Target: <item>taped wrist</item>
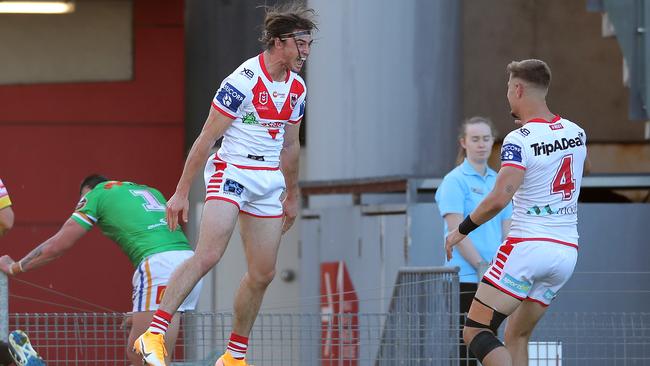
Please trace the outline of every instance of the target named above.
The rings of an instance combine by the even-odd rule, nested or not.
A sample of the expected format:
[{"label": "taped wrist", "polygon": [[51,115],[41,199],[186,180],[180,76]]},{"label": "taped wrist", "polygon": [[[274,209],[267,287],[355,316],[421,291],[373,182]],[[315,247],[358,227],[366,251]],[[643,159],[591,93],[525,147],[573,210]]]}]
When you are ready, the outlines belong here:
[{"label": "taped wrist", "polygon": [[9,271],[11,275],[16,275],[16,274],[24,272],[21,264],[20,261],[10,264]]},{"label": "taped wrist", "polygon": [[478,225],[471,220],[470,215],[467,215],[466,217],[461,223],[458,228],[459,233],[464,234],[462,235],[467,235],[474,230],[480,226]]}]

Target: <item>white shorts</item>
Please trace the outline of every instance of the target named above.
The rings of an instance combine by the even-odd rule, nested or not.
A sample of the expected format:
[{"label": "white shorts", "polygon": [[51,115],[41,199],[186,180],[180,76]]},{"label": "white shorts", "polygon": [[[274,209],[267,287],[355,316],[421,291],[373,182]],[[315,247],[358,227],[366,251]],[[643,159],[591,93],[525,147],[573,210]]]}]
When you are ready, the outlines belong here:
[{"label": "white shorts", "polygon": [[[133,312],[156,311],[159,306],[167,286],[168,281],[175,269],[187,259],[193,255],[193,251],[189,250],[180,250],[157,253],[145,258],[138,266],[133,276],[132,282],[133,284]],[[200,280],[178,309],[179,312],[194,310],[197,304],[202,285],[202,280]]]},{"label": "white shorts", "polygon": [[505,242],[500,246],[490,266],[482,278],[505,293],[520,300],[528,300],[537,302],[547,307],[562,287],[571,277],[577,261],[577,245],[552,239],[534,238],[536,239],[507,238]]},{"label": "white shorts", "polygon": [[230,202],[237,206],[242,213],[258,217],[273,218],[281,218],[283,213],[282,202],[286,186],[283,174],[278,168],[273,168],[237,165],[227,163],[219,159],[214,153],[206,164],[204,175],[206,187],[206,201],[215,199]]}]

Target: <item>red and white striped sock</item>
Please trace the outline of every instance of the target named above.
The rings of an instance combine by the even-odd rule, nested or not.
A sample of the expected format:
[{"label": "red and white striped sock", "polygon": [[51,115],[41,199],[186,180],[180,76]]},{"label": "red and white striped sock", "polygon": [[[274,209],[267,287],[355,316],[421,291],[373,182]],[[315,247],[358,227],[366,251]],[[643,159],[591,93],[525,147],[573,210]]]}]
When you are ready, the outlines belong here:
[{"label": "red and white striped sock", "polygon": [[154,314],[152,320],[148,329],[151,333],[158,334],[165,334],[172,319],[172,315],[162,310],[158,309]]},{"label": "red and white striped sock", "polygon": [[248,338],[238,335],[232,332],[230,338],[227,348],[227,352],[229,352],[233,358],[240,360],[245,358],[248,345]]}]

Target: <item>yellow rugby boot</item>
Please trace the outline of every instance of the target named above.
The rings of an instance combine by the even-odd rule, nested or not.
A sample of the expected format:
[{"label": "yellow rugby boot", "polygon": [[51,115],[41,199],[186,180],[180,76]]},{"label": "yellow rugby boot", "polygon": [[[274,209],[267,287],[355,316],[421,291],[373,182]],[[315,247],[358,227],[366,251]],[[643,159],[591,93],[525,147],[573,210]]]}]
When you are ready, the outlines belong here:
[{"label": "yellow rugby boot", "polygon": [[253,366],[246,363],[245,359],[238,360],[238,359],[233,358],[231,354],[229,352],[225,352],[217,361],[214,366]]},{"label": "yellow rugby boot", "polygon": [[133,349],[137,354],[141,356],[145,365],[154,366],[166,366],[165,359],[167,355],[163,334],[152,333],[147,331],[135,340]]}]

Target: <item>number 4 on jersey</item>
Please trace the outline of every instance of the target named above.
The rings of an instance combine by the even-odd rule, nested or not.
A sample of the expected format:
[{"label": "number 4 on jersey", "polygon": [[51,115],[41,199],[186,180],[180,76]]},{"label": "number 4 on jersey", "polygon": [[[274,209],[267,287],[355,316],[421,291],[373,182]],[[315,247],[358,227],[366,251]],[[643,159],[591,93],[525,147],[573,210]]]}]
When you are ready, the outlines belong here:
[{"label": "number 4 on jersey", "polygon": [[567,155],[562,158],[558,171],[552,181],[551,194],[562,194],[563,200],[570,200],[576,188],[575,184],[575,180],[573,177],[573,168],[572,170],[573,162],[573,155]]}]

